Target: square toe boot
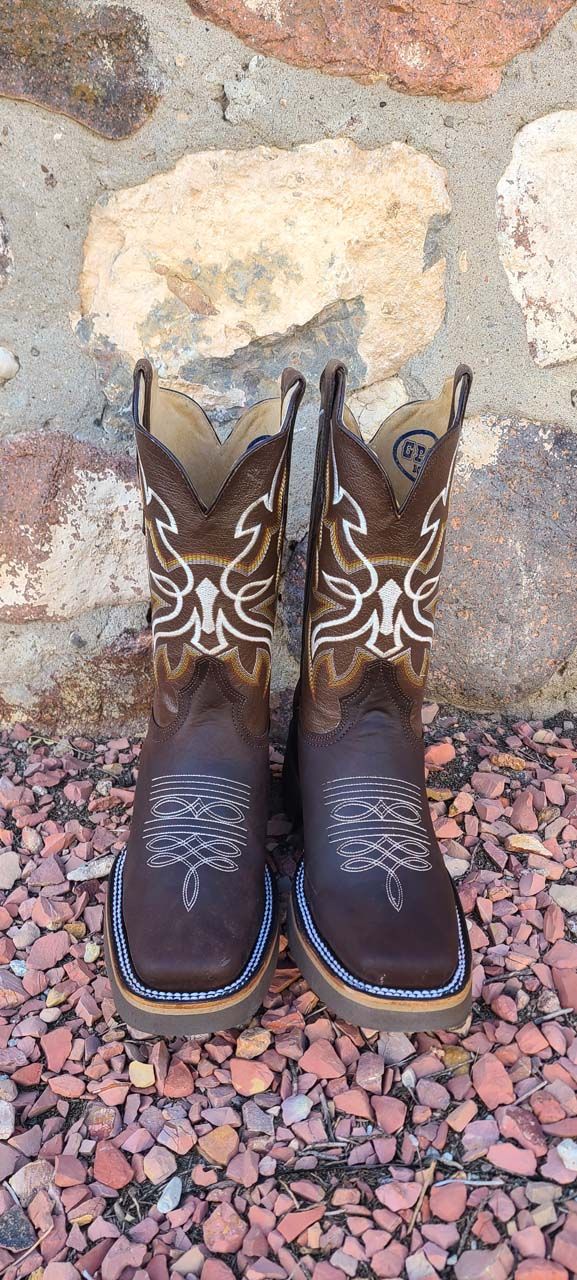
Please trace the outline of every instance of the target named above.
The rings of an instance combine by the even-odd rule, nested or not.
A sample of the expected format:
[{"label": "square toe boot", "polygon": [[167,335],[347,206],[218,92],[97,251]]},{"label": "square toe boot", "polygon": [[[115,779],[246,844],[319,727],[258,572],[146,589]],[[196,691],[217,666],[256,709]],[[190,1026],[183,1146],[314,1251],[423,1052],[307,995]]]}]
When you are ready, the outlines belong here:
[{"label": "square toe boot", "polygon": [[285,765],[286,806],[296,817],[302,805],[304,855],[295,878],[289,921],[291,951],[309,983],[330,1009],[351,1023],[377,1029],[417,1030],[460,1026],[471,1005],[470,949],[462,911],[434,834],[426,793],[421,711],[443,555],[444,537],[457,446],[471,381],[470,371],[462,365],[435,401],[405,405],[390,416],[367,444],[345,402],[346,369],[331,363],[321,379],[322,400],[309,539],[301,672]]},{"label": "square toe boot", "polygon": [[278,915],[274,886],[265,855],[269,770],[268,740],[270,666],[293,428],[305,381],[293,370],[284,371],[279,398],[261,402],[244,413],[223,445],[202,409],[187,395],[159,388],[149,362],[141,360],[135,369],[134,415],[149,572],[154,670],[154,697],[148,732],[142,748],[129,841],[114,864],[109,886],[105,934],[108,972],[118,1012],[129,1025],[139,1030],[171,1035],[203,1033],[240,1025],[258,1008],[274,970],[278,943]]}]

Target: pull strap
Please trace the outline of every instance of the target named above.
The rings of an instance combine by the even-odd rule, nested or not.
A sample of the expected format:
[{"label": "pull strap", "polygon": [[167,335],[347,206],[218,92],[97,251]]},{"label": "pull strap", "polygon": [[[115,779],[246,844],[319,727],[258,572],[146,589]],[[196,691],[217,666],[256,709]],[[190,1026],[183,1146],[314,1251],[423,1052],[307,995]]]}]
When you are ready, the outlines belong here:
[{"label": "pull strap", "polygon": [[455,372],[453,384],[453,389],[449,419],[448,431],[461,426],[463,421],[472,384],[473,378],[472,370],[466,364],[459,364]]},{"label": "pull strap", "polygon": [[297,411],[304,395],[306,387],[306,380],[302,374],[294,368],[289,366],[283,370],[280,383],[281,397],[281,430],[287,425],[293,425],[295,420]]},{"label": "pull strap", "polygon": [[135,364],[133,378],[132,413],[135,425],[140,427],[150,433],[150,422],[151,404],[154,376],[152,365],[148,359],[142,358]]},{"label": "pull strap", "polygon": [[335,415],[340,419],[343,413],[345,400],[347,375],[348,371],[343,362],[335,359],[328,362],[321,375],[320,382],[321,404],[321,414],[327,426]]},{"label": "pull strap", "polygon": [[342,418],[346,391],[347,367],[339,360],[330,360],[321,374],[320,383],[321,400],[313,479],[313,485],[308,536],[307,560],[305,582],[301,650],[301,679],[303,678],[304,642],[310,602],[311,582],[316,546],[319,536],[323,508],[326,465],[329,447],[331,424],[335,416]]}]

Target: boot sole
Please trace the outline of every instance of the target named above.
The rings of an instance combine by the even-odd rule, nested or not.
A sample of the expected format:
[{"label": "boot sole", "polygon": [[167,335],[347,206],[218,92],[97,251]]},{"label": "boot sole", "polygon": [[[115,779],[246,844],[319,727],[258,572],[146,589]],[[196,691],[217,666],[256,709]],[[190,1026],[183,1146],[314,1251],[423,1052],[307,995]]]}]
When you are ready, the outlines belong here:
[{"label": "boot sole", "polygon": [[[302,863],[298,870],[288,914],[288,934],[291,953],[310,987],[322,1000],[329,1010],[350,1024],[380,1031],[401,1031],[407,1033],[423,1030],[452,1029],[462,1026],[471,1011],[472,1003],[472,986],[466,926],[457,906],[460,930],[464,929],[463,946],[464,978],[455,992],[445,996],[428,995],[424,992],[414,996],[375,994],[355,989],[329,967],[307,934],[298,901],[298,894],[304,892]],[[343,971],[335,957],[334,965]],[[329,950],[324,946],[325,953],[330,956]]]},{"label": "boot sole", "polygon": [[279,942],[279,917],[277,897],[272,877],[266,869],[266,907],[260,934],[250,959],[237,981],[214,992],[155,992],[145,987],[135,974],[130,957],[121,916],[122,854],[112,868],[108,890],[104,927],[104,949],[106,966],[117,1012],[128,1026],[138,1031],[166,1036],[193,1036],[236,1028],[245,1025],[259,1008],[269,988],[276,966]]}]

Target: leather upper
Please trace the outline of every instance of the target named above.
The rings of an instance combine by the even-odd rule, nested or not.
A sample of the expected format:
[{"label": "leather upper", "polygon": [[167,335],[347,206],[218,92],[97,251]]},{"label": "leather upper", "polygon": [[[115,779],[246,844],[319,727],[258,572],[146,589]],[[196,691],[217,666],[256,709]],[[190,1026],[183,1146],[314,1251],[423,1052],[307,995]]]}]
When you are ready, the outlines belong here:
[{"label": "leather upper", "polygon": [[[336,364],[325,375],[310,536],[301,679],[297,701],[299,769],[303,804],[305,895],[313,920],[322,939],[351,977],[378,987],[442,989],[449,985],[459,960],[459,929],[453,889],[434,834],[426,793],[420,714],[433,631],[454,462],[470,379],[468,371],[459,370],[452,390],[445,388],[447,430],[436,439],[433,431],[430,452],[400,504],[380,459],[345,422],[344,369]],[[426,406],[419,407],[419,439],[426,436]],[[416,430],[404,434],[414,442]]]},{"label": "leather upper", "polygon": [[[288,406],[279,430],[269,438],[254,440],[237,458],[208,504],[202,500],[194,478],[167,444],[147,429],[147,409],[137,413],[136,429],[151,594],[155,687],[153,709],[142,752],[123,881],[123,917],[133,968],[147,988],[171,992],[211,992],[235,981],[250,957],[263,918],[265,851],[269,774],[268,741],[270,659],[285,516],[292,433],[304,382],[293,370],[283,378],[283,400]],[[219,451],[217,438],[205,445]]]}]

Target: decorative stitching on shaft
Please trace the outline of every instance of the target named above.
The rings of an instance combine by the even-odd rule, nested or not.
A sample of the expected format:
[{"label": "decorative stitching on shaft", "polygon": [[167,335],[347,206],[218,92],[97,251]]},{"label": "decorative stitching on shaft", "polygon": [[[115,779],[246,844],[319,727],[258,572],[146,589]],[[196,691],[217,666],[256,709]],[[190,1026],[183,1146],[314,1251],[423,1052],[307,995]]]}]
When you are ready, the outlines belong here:
[{"label": "decorative stitching on shaft", "polygon": [[238,863],[247,840],[246,819],[252,788],[247,784],[209,775],[180,775],[174,774],[153,778],[150,792],[150,817],[144,824],[145,847],[150,854],[147,865],[152,868],[164,868],[181,864],[185,873],[182,890],[182,900],[187,911],[191,911],[197,901],[200,890],[200,870],[204,865],[216,871],[231,873],[238,869]]},{"label": "decorative stitching on shaft", "polygon": [[362,775],[332,780],[324,784],[324,803],[331,813],[326,835],[341,859],[341,870],[353,874],[379,868],[384,872],[387,897],[390,904],[397,912],[403,907],[403,889],[398,870],[430,871],[430,840],[423,822],[421,791],[415,784],[395,778]]}]

